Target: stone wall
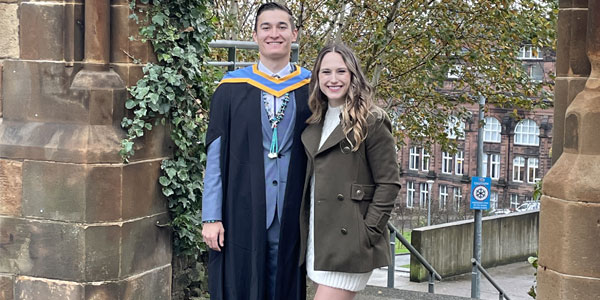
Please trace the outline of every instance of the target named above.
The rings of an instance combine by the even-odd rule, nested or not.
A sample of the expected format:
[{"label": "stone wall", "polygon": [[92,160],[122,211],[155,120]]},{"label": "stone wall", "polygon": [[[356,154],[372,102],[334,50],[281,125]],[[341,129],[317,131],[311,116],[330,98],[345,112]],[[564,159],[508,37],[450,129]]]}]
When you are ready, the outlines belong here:
[{"label": "stone wall", "polygon": [[141,75],[141,65],[133,63],[131,56],[138,58],[144,63],[153,59],[151,46],[128,39],[139,28],[129,16],[128,0],[0,1],[0,299],[94,300],[115,299],[171,299],[172,252],[171,234],[168,228],[155,226],[169,222],[167,206],[158,182],[161,161],[171,155],[172,147],[165,128],[158,127],[136,143],[136,155],[129,164],[123,164],[118,152],[124,133],[119,124],[125,113],[126,87],[136,82]]},{"label": "stone wall", "polygon": [[[507,215],[488,217],[483,218],[482,233],[482,266],[489,267],[520,261],[526,261],[528,257],[536,254],[538,247],[539,212],[535,211],[514,213]],[[473,256],[473,220],[469,220],[413,229],[411,239],[411,243],[424,257],[442,277],[457,275],[471,272],[472,267],[471,260]],[[415,256],[411,256],[410,269],[410,281],[423,281],[428,279],[428,272],[418,261]]]}]

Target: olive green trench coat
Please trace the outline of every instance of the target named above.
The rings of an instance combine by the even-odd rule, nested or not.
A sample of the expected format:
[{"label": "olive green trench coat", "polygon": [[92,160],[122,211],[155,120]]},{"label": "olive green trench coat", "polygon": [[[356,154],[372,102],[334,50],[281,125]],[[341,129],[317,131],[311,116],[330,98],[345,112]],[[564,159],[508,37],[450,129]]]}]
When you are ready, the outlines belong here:
[{"label": "olive green trench coat", "polygon": [[357,151],[353,151],[340,126],[334,129],[321,148],[317,150],[320,140],[323,123],[309,125],[301,135],[308,159],[306,177],[300,216],[301,241],[300,264],[304,264],[309,230],[310,200],[310,176],[314,174],[315,178],[314,208],[315,212],[314,226],[315,236],[315,270],[359,273],[368,272],[378,267],[387,266],[390,260],[389,233],[387,229],[387,223],[400,187],[395,142],[392,134],[390,121],[382,109],[374,109],[367,119],[368,127],[367,137]]}]

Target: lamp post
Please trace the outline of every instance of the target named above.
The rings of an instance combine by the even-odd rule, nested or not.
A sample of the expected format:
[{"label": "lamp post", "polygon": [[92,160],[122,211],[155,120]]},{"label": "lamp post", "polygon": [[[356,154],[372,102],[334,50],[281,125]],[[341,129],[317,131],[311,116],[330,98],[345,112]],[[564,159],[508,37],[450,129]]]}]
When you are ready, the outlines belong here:
[{"label": "lamp post", "polygon": [[431,198],[432,186],[434,182],[434,181],[430,179],[425,182],[428,184],[428,197],[427,219],[427,226],[430,226],[431,224]]}]

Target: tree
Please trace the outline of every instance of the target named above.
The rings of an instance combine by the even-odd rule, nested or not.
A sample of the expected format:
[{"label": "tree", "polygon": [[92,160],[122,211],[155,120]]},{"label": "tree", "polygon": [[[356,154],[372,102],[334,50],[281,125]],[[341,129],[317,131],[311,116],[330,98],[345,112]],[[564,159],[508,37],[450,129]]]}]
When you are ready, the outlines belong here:
[{"label": "tree", "polygon": [[[394,0],[370,1],[334,0],[295,0],[285,2],[297,18],[296,23],[299,29],[300,64],[311,69],[318,50],[330,41],[342,41],[354,48],[376,90],[379,103],[387,109],[397,125],[400,142],[407,138],[428,145],[439,143],[445,148],[454,148],[456,140],[448,139],[446,134],[449,117],[454,116],[464,120],[469,117],[463,103],[477,103],[479,95],[486,97],[488,104],[517,109],[528,109],[549,103],[551,97],[551,73],[540,83],[531,81],[516,57],[519,50],[524,44],[532,44],[534,49],[554,49],[557,8],[557,0]],[[261,1],[224,1],[214,0],[214,13],[221,20],[217,38],[250,40],[254,22],[254,14]],[[450,82],[446,79],[449,72],[458,77]],[[245,54],[247,59],[257,59],[254,54]]]}]

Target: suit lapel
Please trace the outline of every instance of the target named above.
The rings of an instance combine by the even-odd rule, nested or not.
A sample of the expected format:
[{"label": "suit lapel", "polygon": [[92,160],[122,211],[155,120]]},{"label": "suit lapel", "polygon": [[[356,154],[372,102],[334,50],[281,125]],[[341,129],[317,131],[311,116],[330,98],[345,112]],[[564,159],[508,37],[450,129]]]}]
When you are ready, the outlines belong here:
[{"label": "suit lapel", "polygon": [[312,124],[308,125],[302,134],[301,138],[304,146],[308,152],[311,157],[314,157],[318,149],[317,150],[320,140],[323,123],[321,122],[317,124]]}]

